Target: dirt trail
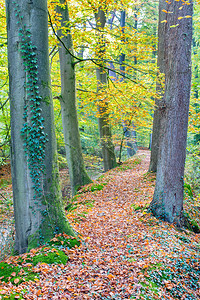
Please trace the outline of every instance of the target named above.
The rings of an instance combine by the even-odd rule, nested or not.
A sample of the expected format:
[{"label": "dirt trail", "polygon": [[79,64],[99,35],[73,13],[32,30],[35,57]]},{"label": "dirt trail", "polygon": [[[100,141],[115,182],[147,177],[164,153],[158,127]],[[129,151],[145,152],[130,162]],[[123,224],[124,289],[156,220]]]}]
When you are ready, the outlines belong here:
[{"label": "dirt trail", "polygon": [[[155,182],[153,177],[147,174],[149,163],[149,151],[139,150],[138,157],[142,160],[140,164],[135,164],[134,169],[127,169],[122,166],[107,173],[103,180],[107,183],[103,190],[94,193],[88,192],[80,195],[81,201],[94,201],[94,207],[81,206],[78,210],[67,215],[73,226],[82,238],[82,244],[79,248],[68,250],[69,262],[65,265],[40,266],[40,280],[26,284],[21,284],[21,288],[29,289],[23,299],[74,299],[78,300],[89,299],[113,299],[117,300],[128,299],[183,299],[170,297],[169,291],[176,286],[168,280],[162,283],[161,287],[155,294],[153,289],[149,288],[145,271],[152,265],[169,264],[172,257],[174,262],[179,257],[193,257],[197,254],[192,242],[193,237],[195,242],[196,237],[191,236],[191,242],[186,250],[185,244],[180,241],[174,226],[159,221],[149,214],[145,209],[152,199]],[[154,298],[143,298],[142,293],[143,286],[141,282],[147,285],[146,293]],[[190,299],[198,299],[198,290],[195,297]],[[11,285],[5,288],[11,289]]]},{"label": "dirt trail", "polygon": [[[149,151],[140,151],[138,156],[143,158],[142,163],[138,165],[132,170],[128,170],[119,173],[109,172],[109,182],[102,191],[97,192],[96,194],[84,195],[85,199],[95,200],[94,207],[90,210],[86,218],[81,219],[80,223],[74,223],[73,226],[82,236],[84,242],[81,248],[69,251],[70,261],[63,269],[58,269],[56,275],[52,278],[51,274],[45,276],[40,285],[43,295],[43,299],[130,299],[130,296],[136,294],[139,287],[138,282],[138,278],[141,267],[146,262],[140,261],[132,261],[131,258],[129,245],[134,245],[134,252],[139,255],[141,248],[141,242],[145,247],[145,226],[141,223],[140,219],[142,215],[139,211],[135,216],[131,207],[136,199],[137,205],[142,205],[145,197],[150,197],[153,192],[152,186],[143,186],[143,174],[147,172],[149,161]],[[34,290],[38,284],[35,284]]]}]

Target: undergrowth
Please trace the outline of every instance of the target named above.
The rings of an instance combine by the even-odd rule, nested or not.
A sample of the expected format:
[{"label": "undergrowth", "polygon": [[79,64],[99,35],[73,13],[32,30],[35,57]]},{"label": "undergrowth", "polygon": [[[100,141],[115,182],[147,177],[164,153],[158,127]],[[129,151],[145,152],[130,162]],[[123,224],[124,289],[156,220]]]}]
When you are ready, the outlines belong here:
[{"label": "undergrowth", "polygon": [[65,248],[69,249],[80,246],[80,242],[77,238],[70,237],[64,234],[59,234],[52,239],[44,246],[40,248],[36,249],[32,249],[30,252],[20,256],[11,257],[11,258],[4,261],[0,262],[0,280],[5,283],[10,282],[16,286],[25,281],[33,281],[39,277],[38,271],[33,268],[39,264],[49,264],[47,265],[56,264],[66,264],[69,258],[65,253]]}]

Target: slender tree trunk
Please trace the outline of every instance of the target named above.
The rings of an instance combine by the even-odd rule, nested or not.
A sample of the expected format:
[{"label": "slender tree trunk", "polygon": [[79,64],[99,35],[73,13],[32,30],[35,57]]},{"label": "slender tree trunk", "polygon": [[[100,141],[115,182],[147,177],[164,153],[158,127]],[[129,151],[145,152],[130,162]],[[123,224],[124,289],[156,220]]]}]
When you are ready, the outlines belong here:
[{"label": "slender tree trunk", "polygon": [[11,159],[13,192],[16,235],[15,238],[15,251],[19,253],[24,253],[29,249],[39,246],[59,232],[65,232],[74,236],[74,234],[65,217],[62,205],[57,164],[56,144],[53,121],[53,109],[50,84],[49,64],[48,55],[48,27],[47,4],[47,0],[38,0],[32,1],[18,0],[17,2],[6,0],[6,7],[7,15],[8,49],[9,82],[10,96],[11,120]]},{"label": "slender tree trunk", "polygon": [[195,83],[194,92],[194,96],[197,100],[199,97],[198,84],[199,78],[198,63],[199,62],[194,59],[196,58],[195,57],[197,54],[197,44],[195,38],[193,38],[193,49],[194,61],[195,61],[194,66],[194,73]]},{"label": "slender tree trunk", "polygon": [[[131,157],[136,154],[137,150],[136,136],[136,132],[135,130],[131,130],[131,128],[134,128],[134,125],[131,121],[131,124],[129,120],[128,125],[126,121],[124,121],[123,123],[122,121],[123,131],[123,135],[122,140],[120,145],[119,162],[121,162],[121,158],[123,145],[124,137],[126,137],[127,151],[128,156]],[[122,38],[121,39],[122,43],[126,42],[125,41],[125,35],[124,37],[125,32],[126,16],[126,12],[124,9],[121,13],[120,26]],[[118,79],[117,76],[113,62],[110,62],[109,65],[110,66],[109,75],[112,81],[116,81]],[[125,60],[125,54],[121,53],[119,57],[120,67],[121,74],[125,76],[125,64],[124,66]],[[110,26],[110,29],[112,29],[113,19],[114,21],[115,12],[113,12],[113,16],[109,22]],[[122,76],[121,75],[120,81],[122,82],[124,81],[124,77]]]},{"label": "slender tree trunk", "polygon": [[[76,84],[74,58],[68,53],[62,44],[60,44],[59,53],[60,61],[61,83],[61,95],[60,99],[62,119],[64,135],[67,160],[68,164],[70,179],[72,194],[74,195],[79,187],[92,182],[92,181],[87,174],[85,169],[81,146],[80,135],[79,131],[77,114],[76,103]],[[58,33],[64,44],[69,49],[72,54],[73,52],[73,45],[70,31],[68,28],[64,37],[61,29]],[[67,4],[65,4],[65,8],[58,6],[57,10],[62,16],[61,22],[61,26],[65,27],[69,25],[69,17]],[[64,0],[60,0],[61,5],[65,3]]]},{"label": "slender tree trunk", "polygon": [[[129,157],[131,157],[136,154],[137,150],[136,136],[136,132],[135,130],[131,130],[131,128],[134,128],[134,124],[132,123],[127,126],[127,121],[123,122],[123,129],[126,139],[127,149],[127,153]],[[126,12],[124,9],[121,13],[120,25],[122,37],[122,43],[126,43],[125,34],[126,14]],[[119,58],[120,66],[120,70],[121,74],[125,75],[125,69],[126,71],[125,64],[125,54],[123,53],[121,53]],[[120,79],[121,83],[122,82],[124,81],[124,77],[122,76]],[[135,29],[137,29],[137,20],[136,18],[135,25]],[[135,58],[134,60],[134,64],[137,64],[137,60]]]},{"label": "slender tree trunk", "polygon": [[184,175],[184,168],[186,152],[186,147],[188,119],[191,79],[191,53],[192,31],[192,17],[184,17],[187,16],[192,16],[193,10],[192,0],[189,5],[183,5],[181,10],[182,2],[178,2],[174,0],[167,5],[167,11],[172,12],[166,14],[165,49],[165,91],[161,113],[162,114],[160,132],[160,144],[158,160],[156,185],[153,200],[151,203],[150,208],[154,215],[163,219],[171,223],[173,222],[178,225],[182,225],[183,207],[183,195],[184,185],[183,181]]},{"label": "slender tree trunk", "polygon": [[[153,128],[151,142],[151,156],[150,161],[149,172],[156,172],[157,170],[158,154],[159,149],[160,129],[161,115],[162,99],[156,99],[155,102],[155,106],[153,122]],[[164,52],[165,45],[164,47],[165,39],[165,31],[166,27],[165,23],[161,22],[165,20],[166,16],[166,13],[162,11],[167,9],[167,5],[166,1],[160,0],[159,1],[159,13],[158,34],[158,44],[157,65],[160,73],[165,73],[165,50]],[[157,91],[161,96],[162,98],[164,92],[162,89],[162,85],[157,80],[156,87]]]},{"label": "slender tree trunk", "polygon": [[[111,130],[109,122],[109,114],[107,113],[108,103],[102,100],[98,107],[99,113],[99,117],[98,121],[100,137],[102,150],[104,169],[106,171],[115,167],[116,165],[116,160],[114,152],[114,147],[112,141],[112,137]],[[104,57],[105,51],[105,43],[103,34],[103,30],[106,22],[105,11],[99,8],[98,11],[95,15],[96,22],[96,26],[98,30],[99,45],[99,49],[97,49],[97,56],[100,60]],[[107,86],[107,74],[103,66],[104,63],[102,61],[102,66],[96,67],[97,85],[97,93],[103,89]]]}]

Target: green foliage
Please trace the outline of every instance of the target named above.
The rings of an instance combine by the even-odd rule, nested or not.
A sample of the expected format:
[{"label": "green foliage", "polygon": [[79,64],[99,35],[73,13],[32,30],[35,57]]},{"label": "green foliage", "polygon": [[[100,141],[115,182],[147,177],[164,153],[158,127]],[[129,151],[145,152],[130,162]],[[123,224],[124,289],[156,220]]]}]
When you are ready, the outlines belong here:
[{"label": "green foliage", "polygon": [[190,198],[193,199],[193,194],[192,189],[190,185],[191,184],[185,183],[184,184],[184,189],[185,193],[187,193]]},{"label": "green foliage", "polygon": [[182,242],[186,243],[190,243],[190,239],[184,236],[176,235],[174,236],[176,237],[182,241]]},{"label": "green foliage", "polygon": [[[192,139],[194,135],[189,135],[188,138],[188,150],[186,160],[185,172],[186,184],[190,185],[192,190],[198,195],[199,194],[200,196],[200,143],[198,143],[194,145],[192,141]],[[186,186],[185,187],[185,191],[189,192]]]},{"label": "green foliage", "polygon": [[67,162],[66,157],[58,153],[58,163],[59,169],[62,169],[67,168]]},{"label": "green foliage", "polygon": [[184,212],[185,220],[185,226],[190,230],[196,233],[200,233],[200,227],[195,219],[192,217],[191,216],[188,212]]},{"label": "green foliage", "polygon": [[[146,278],[151,285],[153,287],[157,289],[159,287],[165,287],[172,297],[180,300],[183,296],[191,300],[195,300],[196,296],[188,291],[193,290],[198,290],[199,286],[198,277],[199,279],[200,271],[198,267],[197,268],[198,262],[196,259],[188,258],[188,259],[176,257],[178,258],[174,260],[171,259],[171,264],[169,265],[155,266],[155,268],[149,267],[145,273],[148,277]],[[184,279],[184,284],[181,283]],[[150,299],[149,297],[144,299]],[[146,287],[146,283],[144,286]]]},{"label": "green foliage", "polygon": [[[142,287],[141,290],[142,293],[139,295],[144,299],[151,300],[156,299],[159,294],[160,290],[159,284],[158,286],[155,282],[154,282],[149,279],[146,279],[146,282],[141,282]],[[151,295],[152,296],[147,295],[150,291]],[[154,297],[155,295],[155,299]]]}]

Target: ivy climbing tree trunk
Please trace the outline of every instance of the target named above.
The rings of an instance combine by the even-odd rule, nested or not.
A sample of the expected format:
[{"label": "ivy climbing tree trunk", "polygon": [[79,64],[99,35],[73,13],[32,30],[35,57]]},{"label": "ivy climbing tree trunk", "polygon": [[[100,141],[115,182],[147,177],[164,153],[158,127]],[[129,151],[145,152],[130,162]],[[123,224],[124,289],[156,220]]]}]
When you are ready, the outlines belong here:
[{"label": "ivy climbing tree trunk", "polygon": [[[109,115],[107,112],[108,104],[105,100],[101,100],[98,107],[99,113],[99,117],[98,121],[102,152],[104,168],[105,172],[115,167],[116,165],[116,160],[114,151],[114,147],[112,141],[112,137],[111,130],[109,122]],[[105,43],[103,31],[106,23],[105,8],[98,8],[98,11],[95,15],[96,24],[98,41],[98,45],[96,51],[96,55],[100,62],[100,66],[96,68],[97,84],[97,92],[101,92],[107,85],[107,74],[104,68],[104,64],[102,59],[104,58],[105,52]]]},{"label": "ivy climbing tree trunk", "polygon": [[166,10],[173,13],[166,13],[165,46],[165,91],[161,113],[162,114],[160,132],[160,145],[158,159],[156,185],[153,200],[151,203],[150,208],[154,215],[163,219],[171,223],[173,222],[178,225],[182,225],[183,215],[184,166],[185,162],[189,104],[190,97],[191,77],[191,53],[192,31],[192,21],[193,5],[191,0],[184,4],[174,0],[168,3]]},{"label": "ivy climbing tree trunk", "polygon": [[[73,53],[73,45],[71,35],[69,28],[69,17],[67,4],[65,0],[60,0],[60,4],[63,6],[57,6],[57,11],[61,16],[61,24],[62,28],[66,28],[64,35],[59,29],[58,34],[63,43],[62,45],[60,42],[59,53],[60,61],[61,83],[61,95],[60,99],[61,107],[62,119],[64,135],[66,152],[67,159],[69,171],[72,194],[74,195],[79,187],[92,182],[92,181],[87,174],[85,169],[81,146],[80,136],[79,131],[77,114],[76,103],[76,89],[75,68],[73,56],[72,58],[71,53]],[[68,53],[64,45],[71,51]],[[64,2],[65,6],[63,7]]]},{"label": "ivy climbing tree trunk", "polygon": [[[161,113],[162,103],[162,98],[164,93],[162,84],[158,81],[157,81],[156,85],[156,89],[161,98],[161,99],[156,99],[155,102],[155,107],[153,121],[152,139],[151,146],[151,156],[150,161],[149,172],[156,172],[157,170],[158,155],[159,147],[160,131]],[[159,13],[158,34],[158,44],[157,65],[160,73],[165,73],[165,40],[166,34],[165,36],[166,23],[162,21],[164,21],[166,17],[166,13],[162,10],[166,11],[167,5],[166,1],[160,0],[159,3]]]},{"label": "ivy climbing tree trunk", "polygon": [[28,1],[22,0],[14,1],[6,0],[8,43],[9,90],[10,96],[11,120],[11,157],[14,209],[16,234],[15,239],[15,251],[19,253],[23,253],[30,249],[38,246],[44,243],[51,238],[57,233],[65,232],[71,235],[75,235],[65,217],[62,205],[57,164],[56,144],[53,120],[53,108],[51,95],[48,50],[48,27],[47,0],[42,0]]}]

